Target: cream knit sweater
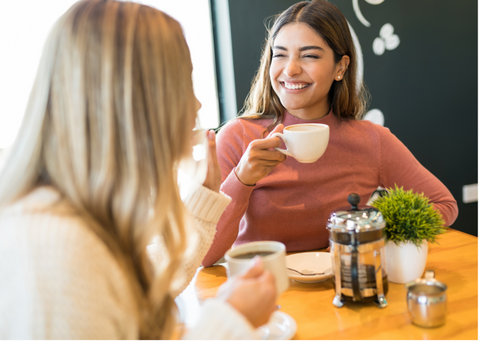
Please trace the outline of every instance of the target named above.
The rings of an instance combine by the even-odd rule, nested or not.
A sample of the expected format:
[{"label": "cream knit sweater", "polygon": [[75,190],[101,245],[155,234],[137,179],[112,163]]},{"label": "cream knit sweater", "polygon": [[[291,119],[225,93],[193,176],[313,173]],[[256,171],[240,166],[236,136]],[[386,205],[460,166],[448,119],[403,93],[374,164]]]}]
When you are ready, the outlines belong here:
[{"label": "cream knit sweater", "polygon": [[[63,201],[59,204],[59,195],[53,188],[43,187],[37,189],[22,199],[0,211],[0,339],[139,339],[139,331],[133,315],[135,304],[119,265],[98,237],[89,229],[84,220],[69,213],[70,207]],[[215,225],[230,199],[222,194],[218,194],[202,187],[186,200],[187,207],[192,214],[198,236],[193,250],[191,248],[175,283],[174,292],[179,293],[187,286],[208,249],[215,233]],[[248,339],[256,337],[252,328],[245,318],[227,303],[214,299],[205,301],[199,322],[185,334],[184,338],[203,339]],[[162,262],[161,240],[150,247],[149,251],[155,261]]]}]

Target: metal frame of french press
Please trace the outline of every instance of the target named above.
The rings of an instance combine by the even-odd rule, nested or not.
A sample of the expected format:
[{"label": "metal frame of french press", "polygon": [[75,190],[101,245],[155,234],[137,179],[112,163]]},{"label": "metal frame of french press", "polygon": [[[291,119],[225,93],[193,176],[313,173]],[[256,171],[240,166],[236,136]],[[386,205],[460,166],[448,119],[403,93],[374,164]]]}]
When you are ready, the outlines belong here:
[{"label": "metal frame of french press", "polygon": [[[343,249],[347,249],[352,256],[351,260],[352,286],[353,296],[351,294],[353,301],[361,301],[363,298],[360,289],[358,271],[358,249],[359,247],[371,249],[362,251],[370,251],[374,248],[375,270],[375,278],[376,282],[377,298],[375,302],[379,308],[385,308],[388,304],[384,294],[381,256],[377,249],[379,242],[383,247],[385,244],[385,239],[381,238],[372,245],[360,244],[359,231],[355,228],[347,232],[350,238],[350,245],[341,244],[336,241],[334,241],[340,249],[335,254],[335,267],[340,274],[335,276],[335,290],[336,294],[333,300],[334,305],[339,308],[343,306],[346,300],[342,296],[341,275],[341,265],[340,254]],[[356,194],[354,195],[349,195],[348,201],[351,205],[351,210],[353,211],[358,210],[358,205],[360,201],[360,197]]]}]

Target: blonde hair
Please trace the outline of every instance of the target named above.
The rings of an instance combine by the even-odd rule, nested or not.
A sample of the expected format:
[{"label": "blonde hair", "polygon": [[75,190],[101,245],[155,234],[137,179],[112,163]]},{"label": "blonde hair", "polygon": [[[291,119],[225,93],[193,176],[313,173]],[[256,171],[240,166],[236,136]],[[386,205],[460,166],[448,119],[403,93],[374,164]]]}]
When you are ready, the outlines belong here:
[{"label": "blonde hair", "polygon": [[305,23],[324,39],[334,53],[335,63],[339,62],[344,54],[350,57],[350,63],[341,82],[334,81],[329,94],[329,98],[334,114],[341,119],[361,119],[367,106],[368,94],[362,82],[357,79],[357,70],[358,66],[355,47],[346,19],[336,6],[324,0],[301,1],[293,5],[276,17],[272,28],[268,30],[269,34],[264,46],[260,65],[251,86],[250,92],[240,115],[243,118],[257,119],[262,118],[272,118],[273,122],[269,128],[281,122],[285,110],[274,90],[270,81],[269,71],[272,59],[272,49],[273,43],[280,30],[287,24],[300,22]]},{"label": "blonde hair", "polygon": [[[141,338],[170,338],[174,324],[174,300],[170,293],[171,283],[186,247],[185,209],[177,187],[175,164],[188,152],[192,126],[186,123],[194,120],[195,108],[192,80],[190,54],[179,23],[167,15],[150,7],[129,2],[109,0],[84,0],[73,5],[56,23],[47,40],[19,135],[0,174],[0,207],[17,200],[39,185],[53,185],[89,224],[94,232],[102,239],[124,269],[138,304],[137,317]],[[155,234],[163,237],[167,256],[162,268],[154,270],[146,253],[146,247]],[[149,209],[153,207],[153,217],[147,218]]]}]

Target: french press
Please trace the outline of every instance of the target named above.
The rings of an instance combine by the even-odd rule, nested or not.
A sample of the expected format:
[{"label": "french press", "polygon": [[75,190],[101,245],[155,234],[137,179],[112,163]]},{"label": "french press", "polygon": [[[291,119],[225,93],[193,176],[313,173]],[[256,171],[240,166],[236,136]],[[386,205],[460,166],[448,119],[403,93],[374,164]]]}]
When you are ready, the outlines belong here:
[{"label": "french press", "polygon": [[342,307],[345,301],[364,302],[375,301],[380,308],[387,307],[385,296],[388,291],[388,282],[386,268],[384,222],[382,214],[376,208],[368,206],[357,208],[361,198],[357,193],[352,193],[347,197],[351,207],[342,208],[332,213],[327,224],[330,234],[332,263],[335,285],[335,297],[332,303],[338,307]]}]

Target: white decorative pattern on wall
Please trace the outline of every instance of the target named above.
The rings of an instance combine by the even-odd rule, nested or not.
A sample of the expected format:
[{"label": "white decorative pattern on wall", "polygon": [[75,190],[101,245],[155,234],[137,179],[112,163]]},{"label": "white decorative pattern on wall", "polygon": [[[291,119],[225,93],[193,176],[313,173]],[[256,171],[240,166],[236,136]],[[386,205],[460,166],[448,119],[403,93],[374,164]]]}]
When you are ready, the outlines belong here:
[{"label": "white decorative pattern on wall", "polygon": [[387,50],[393,50],[398,47],[400,43],[400,39],[398,35],[394,34],[394,26],[389,23],[385,23],[382,27],[379,34],[380,36],[375,39],[373,43],[373,52],[377,55],[381,55]]},{"label": "white decorative pattern on wall", "polygon": [[[356,15],[358,19],[361,23],[367,27],[369,27],[371,26],[370,22],[367,21],[361,12],[360,9],[359,5],[358,0],[352,0],[353,2],[353,8]],[[384,0],[364,0],[368,3],[372,5],[378,5],[384,2]]]},{"label": "white decorative pattern on wall", "polygon": [[[379,37],[375,38],[372,45],[373,51],[376,55],[380,56],[384,54],[385,50],[394,50],[400,45],[400,39],[398,35],[394,34],[394,28],[392,24],[386,23],[381,28],[379,32]],[[359,81],[363,80],[363,57],[359,41],[352,27],[349,25],[357,50],[358,64],[358,77]],[[384,126],[385,121],[383,113],[380,109],[372,109],[365,115],[364,119],[380,125]],[[357,18],[364,26],[369,27],[371,26],[370,22],[364,17],[360,9],[358,0],[352,0],[353,8]],[[386,0],[364,0],[371,5],[379,5]]]},{"label": "white decorative pattern on wall", "polygon": [[379,125],[384,126],[384,116],[381,110],[377,109],[372,109],[368,111],[364,118],[364,120],[367,120]]}]

